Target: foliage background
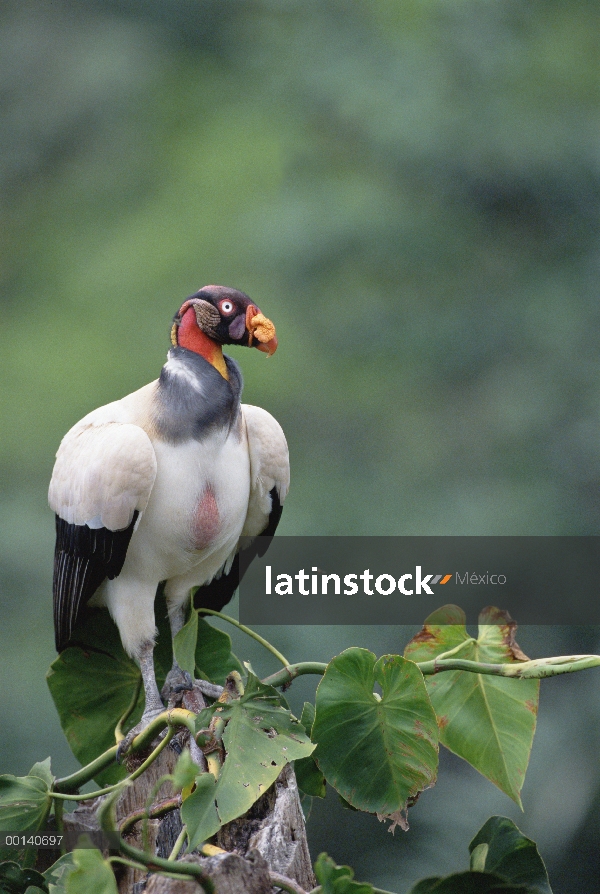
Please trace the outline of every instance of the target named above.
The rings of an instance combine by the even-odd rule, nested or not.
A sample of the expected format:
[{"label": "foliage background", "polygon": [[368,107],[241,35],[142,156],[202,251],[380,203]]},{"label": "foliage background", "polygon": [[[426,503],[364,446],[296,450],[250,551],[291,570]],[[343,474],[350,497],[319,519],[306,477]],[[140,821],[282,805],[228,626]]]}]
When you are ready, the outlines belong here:
[{"label": "foliage background", "polygon": [[[263,404],[281,421],[290,443],[294,483],[281,528],[287,534],[598,534],[600,528],[599,262],[598,49],[600,10],[592,0],[303,0],[119,0],[6,0],[0,11],[0,71],[3,103],[0,149],[3,424],[1,442],[0,736],[3,772],[23,772],[51,752],[58,773],[74,766],[42,679],[53,653],[50,589],[53,524],[45,498],[55,450],[64,432],[85,413],[154,379],[164,359],[171,316],[186,296],[209,281],[245,289],[277,324],[281,350],[266,367],[259,354],[242,354],[247,402]],[[557,892],[600,891],[598,846],[600,697],[596,675],[546,682],[522,817],[507,799],[453,757],[444,754],[439,783],[412,811],[411,832],[391,838],[374,818],[345,814],[333,799],[315,806],[309,825],[312,846],[356,867],[357,876],[403,892],[416,877],[465,867],[467,841],[491,812],[506,813],[539,842]],[[369,628],[270,631],[288,657],[323,660],[350,644],[401,652],[409,631]],[[600,649],[597,630],[522,630],[521,645],[532,655]],[[267,667],[244,641],[237,652]],[[311,691],[304,680],[293,691],[296,702]]]}]

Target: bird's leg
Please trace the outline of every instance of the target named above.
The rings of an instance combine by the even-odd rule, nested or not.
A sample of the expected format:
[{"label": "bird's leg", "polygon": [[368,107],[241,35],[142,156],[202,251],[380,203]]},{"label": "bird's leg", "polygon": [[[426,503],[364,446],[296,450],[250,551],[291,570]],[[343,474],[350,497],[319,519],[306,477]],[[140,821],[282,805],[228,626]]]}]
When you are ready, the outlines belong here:
[{"label": "bird's leg", "polygon": [[141,722],[146,725],[156,716],[164,710],[164,705],[161,699],[156,680],[155,673],[153,656],[154,650],[154,642],[147,642],[141,647],[139,655],[139,660],[145,695],[145,707]]},{"label": "bird's leg", "polygon": [[148,726],[165,708],[159,693],[156,681],[153,657],[154,649],[154,641],[147,641],[139,648],[138,655],[145,696],[145,708],[141,719],[118,744],[116,759],[120,761],[121,757],[127,752],[134,738]]},{"label": "bird's leg", "polygon": [[[189,673],[181,668],[173,655],[173,661],[172,666],[166,678],[162,691],[163,698],[168,701],[173,694],[177,694],[183,691],[193,689],[193,680]],[[184,625],[185,619],[185,610],[183,604],[174,608],[169,611],[169,618],[172,640],[181,629]]]}]

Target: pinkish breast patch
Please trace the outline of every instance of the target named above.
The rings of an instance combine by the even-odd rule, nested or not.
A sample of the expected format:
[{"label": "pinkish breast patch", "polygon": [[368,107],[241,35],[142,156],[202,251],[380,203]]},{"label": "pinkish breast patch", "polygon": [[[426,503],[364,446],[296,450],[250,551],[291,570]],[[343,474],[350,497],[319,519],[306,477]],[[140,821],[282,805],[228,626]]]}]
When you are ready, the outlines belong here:
[{"label": "pinkish breast patch", "polygon": [[201,550],[207,548],[216,538],[220,529],[220,518],[218,504],[214,491],[209,484],[200,496],[192,522],[192,537],[195,550]]}]

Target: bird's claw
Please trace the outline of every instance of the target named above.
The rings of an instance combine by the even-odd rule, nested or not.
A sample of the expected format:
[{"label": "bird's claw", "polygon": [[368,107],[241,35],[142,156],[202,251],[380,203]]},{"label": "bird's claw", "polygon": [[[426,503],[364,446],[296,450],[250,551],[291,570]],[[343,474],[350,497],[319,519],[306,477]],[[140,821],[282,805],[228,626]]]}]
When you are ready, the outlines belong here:
[{"label": "bird's claw", "polygon": [[157,717],[165,710],[163,706],[144,713],[141,719],[125,736],[117,745],[117,751],[115,757],[116,762],[120,763],[127,754],[135,738]]},{"label": "bird's claw", "polygon": [[161,696],[168,702],[172,695],[193,689],[194,683],[190,674],[177,666],[173,666],[168,673],[161,691]]},{"label": "bird's claw", "polygon": [[191,675],[187,674],[188,679],[183,683],[172,688],[172,692],[177,693],[185,691],[190,691],[194,688],[194,684]]}]

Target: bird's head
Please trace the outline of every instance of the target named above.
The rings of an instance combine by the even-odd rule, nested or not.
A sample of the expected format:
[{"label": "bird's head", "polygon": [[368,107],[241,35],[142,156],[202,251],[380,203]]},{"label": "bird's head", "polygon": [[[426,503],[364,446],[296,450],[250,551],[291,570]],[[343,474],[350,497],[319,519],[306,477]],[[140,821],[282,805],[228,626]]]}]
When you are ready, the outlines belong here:
[{"label": "bird's head", "polygon": [[261,313],[259,309],[245,293],[235,289],[217,285],[209,285],[202,288],[185,301],[175,316],[171,332],[172,345],[186,348],[202,355],[210,362],[227,378],[226,368],[222,355],[221,346],[233,344],[256,347],[270,356],[275,352],[278,344],[273,323]]}]

